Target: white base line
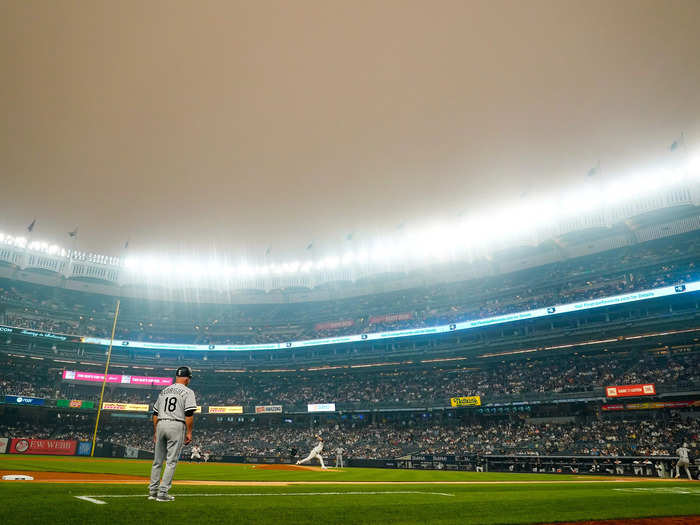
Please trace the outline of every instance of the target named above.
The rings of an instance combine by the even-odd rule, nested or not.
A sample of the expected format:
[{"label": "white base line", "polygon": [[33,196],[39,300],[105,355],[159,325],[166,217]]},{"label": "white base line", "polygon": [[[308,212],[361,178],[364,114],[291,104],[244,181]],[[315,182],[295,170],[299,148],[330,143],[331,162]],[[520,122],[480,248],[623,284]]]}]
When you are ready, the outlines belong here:
[{"label": "white base line", "polygon": [[96,504],[106,504],[106,502],[86,496],[75,496],[75,498],[85,501],[87,501]]},{"label": "white base line", "polygon": [[[453,497],[455,494],[436,492],[408,491],[366,491],[356,492],[309,492],[287,493],[225,493],[185,494],[178,494],[176,498],[189,497],[250,497],[273,496],[312,496],[335,495],[377,495],[410,494],[433,495],[440,496]],[[84,496],[74,496],[75,498],[97,504],[107,504],[99,498],[144,498],[148,496],[139,494],[137,495],[106,495]]]}]

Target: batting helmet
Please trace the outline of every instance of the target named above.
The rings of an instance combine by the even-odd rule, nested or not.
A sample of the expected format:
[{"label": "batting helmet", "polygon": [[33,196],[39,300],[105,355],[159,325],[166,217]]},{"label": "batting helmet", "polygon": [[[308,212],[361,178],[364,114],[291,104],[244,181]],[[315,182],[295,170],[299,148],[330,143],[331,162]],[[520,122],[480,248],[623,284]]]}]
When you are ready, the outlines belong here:
[{"label": "batting helmet", "polygon": [[192,376],[192,371],[190,367],[186,366],[180,366],[176,371],[175,377],[187,377],[191,378]]}]

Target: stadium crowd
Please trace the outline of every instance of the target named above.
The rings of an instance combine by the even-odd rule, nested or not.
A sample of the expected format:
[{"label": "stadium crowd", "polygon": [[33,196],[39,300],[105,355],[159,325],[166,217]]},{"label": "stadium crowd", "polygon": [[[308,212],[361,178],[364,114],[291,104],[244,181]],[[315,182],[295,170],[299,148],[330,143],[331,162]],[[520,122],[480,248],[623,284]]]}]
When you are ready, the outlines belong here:
[{"label": "stadium crowd", "polygon": [[[271,424],[215,422],[196,423],[193,443],[215,455],[247,455],[287,457],[292,449],[305,454],[319,432],[326,441],[326,455],[339,446],[345,450],[347,456],[361,458],[396,458],[409,454],[458,455],[541,455],[626,456],[669,456],[683,442],[689,442],[693,458],[700,454],[700,418],[638,419],[630,420],[612,419],[608,420],[582,419],[561,424],[549,423],[529,423],[526,419],[514,418],[504,419],[476,419],[472,421],[443,424],[430,420],[418,421],[410,419],[380,422],[330,421],[311,427],[300,422]],[[0,423],[0,436],[49,439],[90,439],[94,422],[71,418],[51,425],[30,423],[9,425]],[[136,422],[103,423],[98,438],[112,443],[153,451],[152,427],[147,419]]]},{"label": "stadium crowd", "polygon": [[[222,305],[150,302],[124,299],[116,336],[123,339],[207,344],[247,344],[277,342],[397,329],[431,326],[510,313],[518,311],[691,281],[698,279],[696,263],[700,254],[700,240],[693,234],[624,248],[533,269],[476,280],[334,301],[263,305]],[[110,332],[114,306],[110,297],[55,289],[48,293],[44,287],[8,281],[0,281],[0,324],[75,335],[107,337]]]},{"label": "stadium crowd", "polygon": [[[551,355],[536,359],[501,361],[487,360],[465,369],[391,369],[384,371],[329,373],[288,373],[284,374],[256,373],[225,375],[203,372],[193,383],[201,405],[284,405],[288,407],[303,407],[307,404],[333,402],[396,405],[437,402],[443,407],[451,397],[462,395],[479,395],[486,399],[537,393],[589,392],[611,385],[648,383],[681,387],[700,386],[700,352],[660,355],[645,353],[619,354],[603,352],[591,355]],[[62,381],[62,369],[43,365],[35,361],[8,358],[2,360],[3,367],[8,373],[0,379],[0,394],[91,400],[99,399],[99,384],[76,384]],[[108,384],[104,400],[115,402],[151,403],[157,394],[157,389],[129,388],[116,384]]]}]

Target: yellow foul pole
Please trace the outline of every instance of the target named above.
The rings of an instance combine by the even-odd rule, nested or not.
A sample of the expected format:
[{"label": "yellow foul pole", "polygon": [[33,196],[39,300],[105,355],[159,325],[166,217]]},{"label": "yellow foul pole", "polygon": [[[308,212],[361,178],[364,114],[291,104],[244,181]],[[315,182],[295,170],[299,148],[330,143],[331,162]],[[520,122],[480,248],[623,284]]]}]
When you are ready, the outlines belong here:
[{"label": "yellow foul pole", "polygon": [[90,456],[93,457],[94,455],[97,431],[101,413],[103,401],[103,398],[106,382],[111,356],[112,347],[114,339],[115,331],[119,312],[120,300],[117,299],[115,312],[111,334],[110,342],[108,350],[106,364],[99,402],[97,416],[93,436]]}]

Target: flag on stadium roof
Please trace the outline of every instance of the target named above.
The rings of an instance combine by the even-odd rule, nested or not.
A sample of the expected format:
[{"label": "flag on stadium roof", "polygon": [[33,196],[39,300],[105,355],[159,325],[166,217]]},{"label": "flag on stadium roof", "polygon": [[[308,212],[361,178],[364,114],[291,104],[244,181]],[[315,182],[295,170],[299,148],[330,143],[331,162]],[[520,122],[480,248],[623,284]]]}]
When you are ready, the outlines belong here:
[{"label": "flag on stadium roof", "polygon": [[587,175],[588,177],[592,177],[599,174],[600,172],[600,161],[599,161],[596,166],[593,167],[588,170]]},{"label": "flag on stadium roof", "polygon": [[682,146],[684,146],[684,133],[681,133],[680,137],[672,142],[668,149],[671,151],[675,151]]}]

